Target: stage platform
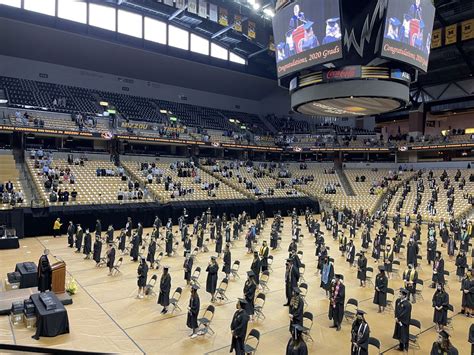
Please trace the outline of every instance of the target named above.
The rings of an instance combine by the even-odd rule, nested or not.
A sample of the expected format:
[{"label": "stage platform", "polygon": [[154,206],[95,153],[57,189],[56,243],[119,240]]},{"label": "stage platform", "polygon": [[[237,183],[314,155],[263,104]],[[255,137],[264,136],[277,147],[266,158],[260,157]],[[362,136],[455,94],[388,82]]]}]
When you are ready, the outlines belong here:
[{"label": "stage platform", "polygon": [[[35,287],[31,288],[19,289],[14,290],[4,291],[2,290],[0,293],[0,315],[8,315],[10,312],[12,303],[16,301],[22,301],[29,298],[33,294],[38,293],[38,289]],[[56,294],[56,295],[63,305],[69,305],[73,303],[71,296],[67,293]]]}]

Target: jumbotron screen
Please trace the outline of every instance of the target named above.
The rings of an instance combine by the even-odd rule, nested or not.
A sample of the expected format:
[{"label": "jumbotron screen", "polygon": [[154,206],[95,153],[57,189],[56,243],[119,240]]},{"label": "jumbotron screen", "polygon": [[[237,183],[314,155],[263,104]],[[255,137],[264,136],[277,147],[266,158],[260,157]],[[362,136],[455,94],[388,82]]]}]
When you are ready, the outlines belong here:
[{"label": "jumbotron screen", "polygon": [[432,32],[435,14],[435,9],[430,0],[389,0],[381,55],[384,57],[407,63],[425,72],[427,71],[431,44]]},{"label": "jumbotron screen", "polygon": [[341,26],[339,1],[329,0],[299,0],[290,4],[278,12],[273,19],[273,28],[276,50],[277,72],[279,78],[312,66],[327,63],[342,58]]}]

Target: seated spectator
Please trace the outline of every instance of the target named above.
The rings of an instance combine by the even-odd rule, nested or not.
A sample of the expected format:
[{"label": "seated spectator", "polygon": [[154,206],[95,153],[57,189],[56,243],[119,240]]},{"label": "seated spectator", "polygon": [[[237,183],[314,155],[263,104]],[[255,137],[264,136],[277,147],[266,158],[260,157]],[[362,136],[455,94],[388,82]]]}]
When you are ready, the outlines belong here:
[{"label": "seated spectator", "polygon": [[75,189],[74,187],[71,193],[71,198],[73,202],[75,202],[77,198],[78,193],[77,192]]},{"label": "seated spectator", "polygon": [[23,203],[24,199],[24,195],[22,191],[20,190],[18,190],[15,195],[16,201],[19,203]]},{"label": "seated spectator", "polygon": [[49,201],[52,202],[57,202],[58,200],[58,196],[54,190],[52,190],[49,196]]}]

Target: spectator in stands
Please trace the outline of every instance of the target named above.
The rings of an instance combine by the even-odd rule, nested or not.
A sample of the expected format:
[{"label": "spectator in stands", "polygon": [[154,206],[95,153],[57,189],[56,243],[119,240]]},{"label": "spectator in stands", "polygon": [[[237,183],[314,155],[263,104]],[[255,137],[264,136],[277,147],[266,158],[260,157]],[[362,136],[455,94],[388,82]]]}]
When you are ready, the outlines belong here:
[{"label": "spectator in stands", "polygon": [[53,203],[58,201],[58,197],[57,193],[53,190],[52,190],[49,196],[49,201]]},{"label": "spectator in stands", "polygon": [[13,183],[9,180],[5,185],[5,189],[10,193],[14,192],[13,191]]},{"label": "spectator in stands", "polygon": [[75,202],[77,198],[78,193],[77,192],[75,189],[74,187],[71,193],[71,198],[73,202]]},{"label": "spectator in stands", "polygon": [[16,201],[18,203],[23,203],[24,199],[23,191],[19,190],[15,193]]},{"label": "spectator in stands", "polygon": [[10,194],[6,191],[4,191],[2,197],[2,201],[4,204],[8,204],[10,201]]}]

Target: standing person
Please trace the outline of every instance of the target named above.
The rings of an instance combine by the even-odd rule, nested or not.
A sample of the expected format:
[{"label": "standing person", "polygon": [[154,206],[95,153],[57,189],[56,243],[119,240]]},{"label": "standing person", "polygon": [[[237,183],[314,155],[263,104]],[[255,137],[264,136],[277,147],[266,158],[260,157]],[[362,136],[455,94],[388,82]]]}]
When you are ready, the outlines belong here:
[{"label": "standing person", "polygon": [[412,296],[412,302],[416,304],[416,288],[418,277],[418,272],[413,267],[413,265],[409,264],[407,269],[403,272],[402,278],[404,281],[404,287],[409,291],[409,295]]},{"label": "standing person", "polygon": [[185,257],[185,260],[183,265],[184,273],[184,279],[185,279],[188,286],[190,285],[191,279],[192,270],[193,264],[193,258],[191,257],[191,253],[187,253]]},{"label": "standing person", "polygon": [[467,273],[461,284],[462,298],[462,308],[461,313],[466,315],[466,317],[474,317],[474,281],[473,268],[469,268]]},{"label": "standing person", "polygon": [[370,333],[370,328],[365,319],[365,315],[366,313],[362,310],[358,309],[356,314],[356,318],[352,324],[351,335],[351,355],[368,355],[368,349]]},{"label": "standing person", "polygon": [[216,257],[211,255],[211,259],[208,265],[206,270],[208,273],[206,283],[206,292],[210,293],[211,295],[211,303],[215,302],[215,294],[217,285],[218,275],[218,265],[216,261]]},{"label": "standing person", "polygon": [[[107,230],[106,233],[106,242],[109,243],[113,243],[114,241],[114,229],[112,225],[109,225]],[[95,230],[96,236],[102,237],[101,236],[101,228],[100,220],[97,220],[96,231]]]},{"label": "standing person", "polygon": [[419,252],[419,248],[413,237],[410,237],[409,243],[408,243],[406,248],[407,252],[407,258],[406,256],[407,261],[407,265],[411,264],[416,268],[418,264],[417,263],[417,256]]},{"label": "standing person", "polygon": [[86,233],[84,238],[84,242],[83,253],[85,255],[84,259],[90,259],[90,255],[92,247],[92,242],[91,235],[88,228],[87,230],[86,228]]},{"label": "standing person", "polygon": [[170,257],[172,256],[173,250],[173,236],[172,231],[168,229],[166,232],[166,238],[165,251],[167,256]]},{"label": "standing person", "polygon": [[108,276],[111,276],[112,274],[113,269],[115,260],[115,249],[113,244],[111,243],[109,244],[108,245],[108,249],[106,253],[107,261],[107,265],[105,265],[109,268],[109,272]]},{"label": "standing person", "polygon": [[137,272],[138,276],[137,284],[138,286],[138,291],[137,298],[143,298],[147,280],[148,266],[146,261],[144,257],[141,258],[141,263],[139,264]]},{"label": "standing person", "polygon": [[430,235],[427,244],[427,260],[429,265],[435,260],[437,247],[437,242],[433,235]]},{"label": "standing person", "polygon": [[300,324],[295,324],[291,332],[292,336],[287,345],[286,350],[286,355],[308,355],[308,349],[306,343],[304,342],[303,335],[304,328]]},{"label": "standing person", "polygon": [[230,249],[229,244],[226,244],[224,251],[223,260],[223,266],[222,270],[225,274],[227,279],[229,276],[231,272],[231,253]]},{"label": "standing person", "polygon": [[187,320],[187,327],[192,329],[192,333],[190,334],[190,338],[194,339],[198,336],[197,332],[198,326],[198,315],[200,307],[200,299],[198,293],[199,286],[193,285],[191,289],[191,294],[188,307]]},{"label": "standing person", "polygon": [[248,315],[250,319],[253,319],[254,313],[254,305],[255,295],[257,287],[257,284],[255,280],[255,275],[252,271],[248,271],[247,274],[248,277],[244,285],[243,294],[244,292],[244,297],[246,301],[246,310]]},{"label": "standing person", "polygon": [[100,238],[98,237],[97,236],[93,247],[93,259],[96,263],[96,266],[99,266],[101,260],[102,242]]},{"label": "standing person", "polygon": [[434,311],[433,322],[435,323],[436,331],[439,332],[443,330],[443,327],[447,325],[447,315],[449,303],[449,294],[445,290],[443,284],[437,284],[435,292],[432,299],[432,304]]},{"label": "standing person", "polygon": [[222,233],[218,232],[217,235],[217,237],[215,243],[215,252],[216,252],[218,257],[220,257],[220,255],[222,252],[223,240]]},{"label": "standing person", "polygon": [[82,228],[80,224],[78,224],[77,227],[76,239],[75,241],[76,253],[80,253],[82,246],[83,236],[83,232]]},{"label": "standing person", "polygon": [[69,221],[68,229],[67,230],[67,234],[68,244],[70,248],[73,248],[74,241],[75,227],[72,221]]},{"label": "standing person", "polygon": [[444,285],[445,281],[444,276],[444,259],[443,259],[440,251],[436,251],[436,257],[434,261],[433,268],[432,284],[431,287],[435,289],[435,285],[439,283]]},{"label": "standing person", "polygon": [[126,242],[127,238],[126,231],[123,227],[122,229],[119,236],[119,244],[118,249],[122,252],[122,256],[125,252],[126,248]]},{"label": "standing person", "polygon": [[471,345],[471,354],[474,354],[474,322],[470,327],[468,337],[468,341]]},{"label": "standing person", "polygon": [[130,251],[130,255],[131,257],[134,262],[138,261],[139,253],[139,242],[138,235],[136,234],[134,234],[132,239],[131,242],[132,246]]},{"label": "standing person", "polygon": [[357,261],[357,277],[360,281],[360,286],[365,288],[366,284],[366,280],[367,264],[367,259],[365,255],[364,251],[360,251],[359,257]]},{"label": "standing person", "polygon": [[456,259],[455,264],[457,268],[456,270],[456,274],[458,278],[459,281],[461,282],[465,274],[465,271],[468,265],[467,264],[467,259],[464,251],[461,250],[457,256]]},{"label": "standing person", "polygon": [[249,319],[247,312],[245,310],[246,306],[246,302],[243,298],[239,298],[236,307],[237,309],[233,316],[231,324],[232,339],[230,351],[231,352],[235,351],[235,355],[245,355],[244,347],[244,343],[247,332],[247,328]]},{"label": "standing person", "polygon": [[152,235],[151,240],[151,241],[148,247],[148,250],[146,260],[147,261],[150,263],[150,268],[152,269],[154,268],[156,249],[156,240]]},{"label": "standing person", "polygon": [[261,260],[261,268],[262,272],[267,271],[268,269],[268,263],[269,251],[269,247],[267,246],[267,242],[264,240],[260,249],[259,255]]},{"label": "standing person", "polygon": [[284,306],[289,306],[292,295],[293,289],[298,286],[299,277],[300,277],[299,271],[293,264],[293,259],[289,258],[286,260],[285,283],[285,288],[286,298],[287,300]]},{"label": "standing person", "polygon": [[343,283],[343,275],[339,274],[335,274],[335,280],[331,288],[331,292],[329,309],[329,313],[328,315],[330,320],[333,319],[333,325],[329,328],[336,328],[337,331],[340,331],[344,312],[345,292],[345,286]]},{"label": "standing person", "polygon": [[[98,219],[96,220],[95,231],[95,235],[101,237],[102,228],[100,219]],[[109,226],[109,230],[111,227],[112,226]],[[113,237],[112,235],[112,239],[113,241]],[[109,242],[108,240],[107,242]],[[113,231],[113,228],[112,229]]]},{"label": "standing person", "polygon": [[331,289],[331,285],[334,275],[334,267],[332,262],[330,261],[329,256],[326,256],[324,260],[321,277],[321,280],[320,287],[324,289],[328,298]]},{"label": "standing person", "polygon": [[390,244],[387,244],[386,248],[383,255],[383,259],[386,276],[390,278],[391,276],[392,271],[393,267],[392,266],[394,258],[394,254],[393,249],[392,249]]},{"label": "standing person", "polygon": [[48,257],[49,253],[50,253],[48,249],[45,249],[42,256],[40,258],[38,264],[37,274],[38,284],[38,288],[39,292],[51,291],[52,277],[52,271],[50,263]]},{"label": "standing person", "polygon": [[440,332],[439,332],[437,341],[433,343],[430,355],[436,355],[440,354],[447,355],[458,355],[459,353],[457,349],[453,346],[449,339],[450,335],[445,331],[444,330]]},{"label": "standing person", "polygon": [[349,264],[350,268],[351,267],[354,265],[355,257],[355,251],[356,253],[355,247],[353,243],[353,240],[351,239],[348,244],[347,247],[346,260]]},{"label": "standing person", "polygon": [[171,287],[171,277],[169,273],[169,268],[168,266],[164,266],[162,276],[160,282],[160,290],[157,303],[164,307],[160,313],[165,314],[169,311],[167,309],[170,303],[169,299]]},{"label": "standing person", "polygon": [[59,217],[54,221],[53,228],[53,237],[56,238],[57,236],[61,236],[60,227],[61,229],[62,224],[60,219]]},{"label": "standing person", "polygon": [[257,285],[259,284],[259,279],[261,267],[261,262],[259,256],[259,254],[256,250],[254,253],[254,258],[251,265],[251,271],[253,271]]},{"label": "standing person", "polygon": [[292,299],[291,299],[289,308],[290,328],[289,328],[291,332],[292,327],[297,324],[301,326],[303,325],[304,302],[304,300],[300,297],[301,291],[298,287],[294,287]]},{"label": "standing person", "polygon": [[379,266],[379,273],[376,277],[375,282],[375,292],[374,296],[373,303],[378,305],[378,313],[382,313],[386,307],[387,301],[387,297],[388,279],[385,274],[385,270],[384,266]]},{"label": "standing person", "polygon": [[412,306],[408,299],[409,292],[405,289],[401,289],[400,293],[400,297],[396,301],[394,313],[395,317],[395,328],[393,338],[399,340],[399,351],[404,351],[408,352],[409,340],[409,328],[411,317]]}]

